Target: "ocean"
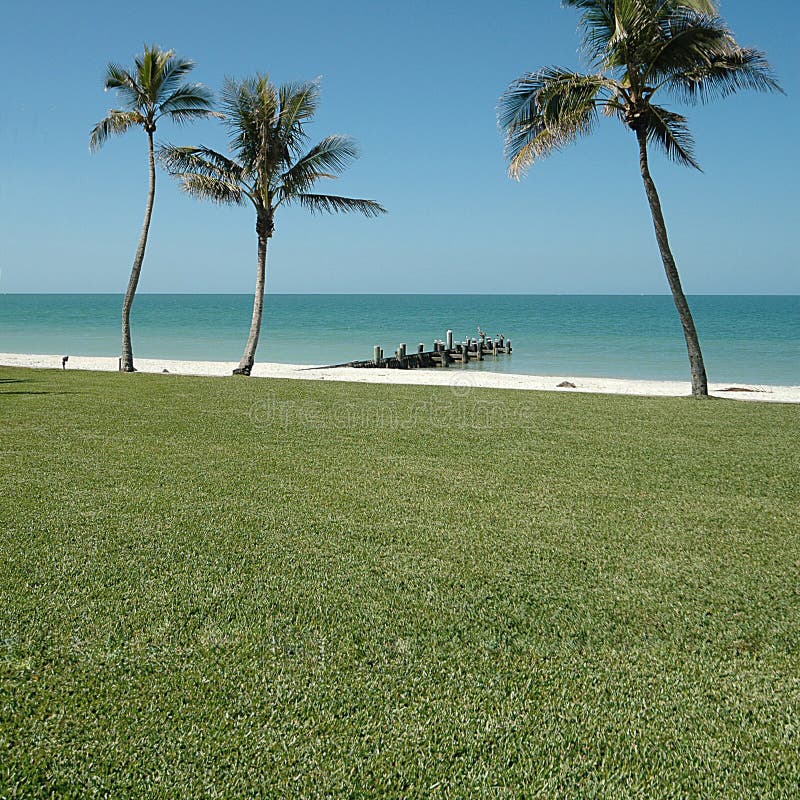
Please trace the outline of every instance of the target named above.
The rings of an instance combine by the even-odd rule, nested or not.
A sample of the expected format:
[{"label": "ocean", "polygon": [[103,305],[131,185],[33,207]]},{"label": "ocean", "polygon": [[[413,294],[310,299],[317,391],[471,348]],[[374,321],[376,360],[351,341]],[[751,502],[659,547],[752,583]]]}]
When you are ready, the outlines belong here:
[{"label": "ocean", "polygon": [[[402,341],[412,350],[422,341],[429,350],[435,338],[444,338],[446,329],[453,329],[456,341],[476,334],[479,326],[490,335],[502,333],[513,342],[514,354],[471,364],[467,369],[551,375],[689,380],[688,362],[679,321],[670,296],[436,295],[271,295],[266,298],[264,324],[256,360],[290,363],[329,364],[371,358],[375,343],[391,353]],[[788,385],[800,385],[800,296],[695,296],[690,298],[711,381]],[[134,357],[238,361],[248,333],[252,307],[251,295],[213,295],[143,294],[136,297],[132,317]],[[96,294],[0,294],[0,352],[106,356],[119,354],[121,296]]]}]

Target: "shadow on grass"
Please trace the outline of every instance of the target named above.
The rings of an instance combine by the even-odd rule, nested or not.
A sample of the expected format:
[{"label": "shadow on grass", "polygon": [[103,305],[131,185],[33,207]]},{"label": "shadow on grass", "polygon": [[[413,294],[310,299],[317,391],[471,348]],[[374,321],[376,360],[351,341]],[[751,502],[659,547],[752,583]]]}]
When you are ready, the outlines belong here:
[{"label": "shadow on grass", "polygon": [[63,391],[32,390],[30,391],[4,391],[0,390],[0,398],[7,396],[32,395],[67,395],[82,394],[81,392]]},{"label": "shadow on grass", "polygon": [[25,395],[58,395],[83,394],[83,392],[56,390],[37,389],[19,390],[14,389],[6,391],[5,386],[12,384],[36,383],[35,379],[27,378],[0,378],[0,397],[16,395],[16,396]]}]

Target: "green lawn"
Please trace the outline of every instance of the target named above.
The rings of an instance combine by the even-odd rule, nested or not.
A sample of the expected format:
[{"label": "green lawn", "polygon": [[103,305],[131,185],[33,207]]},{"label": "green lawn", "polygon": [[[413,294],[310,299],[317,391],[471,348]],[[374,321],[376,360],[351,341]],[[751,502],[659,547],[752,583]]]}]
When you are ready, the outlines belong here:
[{"label": "green lawn", "polygon": [[0,369],[0,603],[0,797],[551,798],[798,798],[800,792],[800,407],[751,403],[347,384]]}]

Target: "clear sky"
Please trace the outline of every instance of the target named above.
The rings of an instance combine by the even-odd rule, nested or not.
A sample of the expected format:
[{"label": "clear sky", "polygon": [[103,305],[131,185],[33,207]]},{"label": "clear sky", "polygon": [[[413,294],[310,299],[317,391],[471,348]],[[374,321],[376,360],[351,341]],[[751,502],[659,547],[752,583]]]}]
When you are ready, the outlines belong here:
[{"label": "clear sky", "polygon": [[[311,136],[348,132],[362,144],[362,158],[331,190],[381,201],[391,213],[374,221],[350,216],[312,217],[300,209],[281,210],[271,246],[268,289],[277,292],[415,292],[662,293],[667,291],[640,178],[635,141],[617,121],[603,120],[597,134],[540,164],[519,184],[506,178],[495,114],[497,99],[512,78],[544,65],[579,66],[576,14],[555,0],[436,0],[387,3],[379,0],[211,2],[64,3],[47,0],[42,3],[9,3],[4,7],[0,46],[3,79],[0,125],[0,292],[123,292],[141,225],[147,185],[145,133],[135,130],[108,142],[97,155],[88,153],[88,131],[117,102],[101,88],[107,61],[129,64],[144,42],[155,43],[197,61],[194,77],[216,90],[225,76],[242,77],[266,71],[277,81],[322,77],[322,105]],[[653,173],[660,190],[677,260],[688,293],[800,293],[798,129],[800,10],[795,0],[724,0],[722,11],[741,43],[766,50],[789,96],[746,94],[688,111],[704,173],[695,173],[654,156]],[[140,292],[251,292],[255,273],[254,217],[250,208],[221,208],[185,197],[162,172]],[[203,121],[181,129],[164,122],[157,135],[161,141],[226,147],[220,123]]]}]

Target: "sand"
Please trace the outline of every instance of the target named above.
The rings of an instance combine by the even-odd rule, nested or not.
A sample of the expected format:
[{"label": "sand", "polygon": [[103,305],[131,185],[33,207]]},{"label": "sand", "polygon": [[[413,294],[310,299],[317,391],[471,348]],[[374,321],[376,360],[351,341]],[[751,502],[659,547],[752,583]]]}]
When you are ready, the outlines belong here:
[{"label": "sand", "polygon": [[[455,365],[446,369],[396,370],[381,369],[327,368],[309,365],[270,363],[256,363],[252,373],[253,377],[262,378],[342,381],[369,383],[449,386],[461,391],[480,388],[600,393],[647,396],[686,396],[690,394],[690,383],[686,381],[662,381],[585,377],[570,375],[542,376],[491,372],[468,366]],[[793,403],[800,403],[800,386],[776,386],[741,383],[711,383],[709,389],[714,396],[740,400]],[[136,358],[135,363],[139,372],[207,376],[230,376],[236,362],[188,361]],[[0,354],[0,365],[20,367],[61,369],[61,355]],[[86,370],[117,371],[118,357],[69,356],[68,370]],[[557,385],[565,381],[575,384],[575,388],[562,388]],[[731,387],[740,391],[725,391]]]}]

